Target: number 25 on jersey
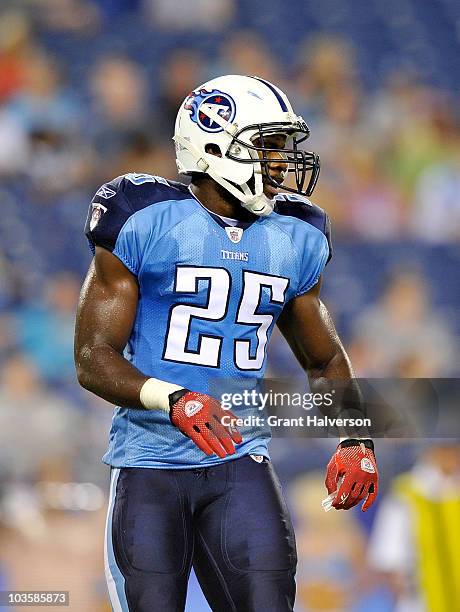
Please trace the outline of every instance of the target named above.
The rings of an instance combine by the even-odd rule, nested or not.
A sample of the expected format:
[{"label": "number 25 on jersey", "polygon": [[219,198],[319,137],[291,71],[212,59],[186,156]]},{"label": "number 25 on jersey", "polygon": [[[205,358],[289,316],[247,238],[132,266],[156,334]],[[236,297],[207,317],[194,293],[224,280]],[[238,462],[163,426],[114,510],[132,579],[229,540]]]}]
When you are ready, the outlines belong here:
[{"label": "number 25 on jersey", "polygon": [[[177,265],[176,270],[174,292],[193,295],[199,293],[199,281],[207,281],[207,298],[205,306],[180,303],[174,304],[170,311],[168,328],[163,355],[163,359],[178,362],[219,368],[223,337],[211,334],[200,334],[196,351],[188,348],[190,330],[193,319],[212,321],[222,321],[227,317],[231,288],[231,275],[225,268]],[[264,362],[268,331],[274,319],[274,314],[259,312],[263,287],[270,291],[270,304],[284,304],[285,294],[289,284],[288,278],[269,275],[243,269],[243,287],[234,323],[241,325],[254,326],[257,343],[255,354],[251,350],[251,340],[234,340],[234,357],[236,366],[241,370],[260,370]]]}]

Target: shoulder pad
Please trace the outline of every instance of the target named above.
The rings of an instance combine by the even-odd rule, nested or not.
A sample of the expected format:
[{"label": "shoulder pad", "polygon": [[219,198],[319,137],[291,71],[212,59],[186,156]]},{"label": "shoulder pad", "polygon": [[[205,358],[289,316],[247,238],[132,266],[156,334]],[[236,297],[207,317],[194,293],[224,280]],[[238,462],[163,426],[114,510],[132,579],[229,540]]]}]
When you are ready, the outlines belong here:
[{"label": "shoulder pad", "polygon": [[99,245],[113,252],[120,231],[131,215],[153,204],[165,201],[186,199],[190,197],[187,186],[174,181],[168,181],[162,177],[145,174],[130,173],[118,177],[100,187],[96,193],[90,205],[85,226],[85,233],[88,239],[91,250],[95,253],[95,246]]},{"label": "shoulder pad", "polygon": [[178,182],[165,179],[163,177],[147,174],[129,173],[123,176],[123,191],[136,210],[140,210],[146,206],[161,201],[186,199],[191,197],[187,186]]},{"label": "shoulder pad", "polygon": [[317,228],[326,236],[329,248],[329,256],[327,262],[329,262],[332,257],[333,252],[331,234],[331,225],[329,217],[325,211],[305,197],[295,194],[290,194],[286,193],[276,195],[274,211],[280,215],[293,217],[309,224]]}]

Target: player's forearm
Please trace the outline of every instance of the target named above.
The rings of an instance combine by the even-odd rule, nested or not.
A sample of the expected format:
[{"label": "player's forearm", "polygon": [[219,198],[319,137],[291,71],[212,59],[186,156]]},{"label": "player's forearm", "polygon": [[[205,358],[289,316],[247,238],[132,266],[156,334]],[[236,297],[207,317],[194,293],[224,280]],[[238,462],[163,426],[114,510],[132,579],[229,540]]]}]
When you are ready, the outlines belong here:
[{"label": "player's forearm", "polygon": [[366,409],[359,384],[355,377],[349,358],[341,344],[332,357],[325,362],[308,368],[307,372],[312,392],[334,393],[334,402],[329,406],[323,402],[320,409],[325,416],[343,419],[346,424],[339,428],[339,437],[369,437],[369,432],[367,427],[361,425],[357,426],[350,424],[358,419],[360,421],[366,417]]},{"label": "player's forearm", "polygon": [[137,408],[143,408],[140,399],[140,390],[148,378],[112,347],[106,343],[92,346],[84,346],[76,350],[76,368],[78,381],[84,388],[112,403],[119,406]]},{"label": "player's forearm", "polygon": [[311,385],[322,379],[335,380],[346,380],[354,378],[354,372],[350,360],[341,343],[337,342],[335,349],[322,360],[314,362],[310,359],[307,368],[307,372]]}]

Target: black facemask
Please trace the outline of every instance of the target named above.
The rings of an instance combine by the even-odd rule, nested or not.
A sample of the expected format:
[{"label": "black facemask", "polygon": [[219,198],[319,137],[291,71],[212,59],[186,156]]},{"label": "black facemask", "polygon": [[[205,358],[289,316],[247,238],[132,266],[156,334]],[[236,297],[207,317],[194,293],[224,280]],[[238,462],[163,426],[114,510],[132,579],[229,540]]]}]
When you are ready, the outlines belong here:
[{"label": "black facemask", "polygon": [[[283,154],[283,163],[287,165],[286,173],[294,173],[297,188],[291,188],[283,185],[283,190],[309,197],[313,192],[317,182],[320,170],[320,159],[316,153],[299,149],[299,145],[309,137],[310,131],[305,122],[299,121],[295,126],[291,123],[285,122],[275,122],[251,125],[241,129],[234,136],[226,157],[240,163],[260,163],[263,171],[265,181],[275,187],[281,187],[269,174],[268,169],[269,164],[273,164],[274,160],[269,158],[270,153],[274,152]],[[282,134],[292,138],[292,148],[272,148],[264,146],[265,139],[274,134]],[[258,153],[258,157],[241,158],[234,152],[238,145]],[[256,132],[252,136],[252,140],[256,140],[258,144],[249,144],[240,138],[246,132]]]}]

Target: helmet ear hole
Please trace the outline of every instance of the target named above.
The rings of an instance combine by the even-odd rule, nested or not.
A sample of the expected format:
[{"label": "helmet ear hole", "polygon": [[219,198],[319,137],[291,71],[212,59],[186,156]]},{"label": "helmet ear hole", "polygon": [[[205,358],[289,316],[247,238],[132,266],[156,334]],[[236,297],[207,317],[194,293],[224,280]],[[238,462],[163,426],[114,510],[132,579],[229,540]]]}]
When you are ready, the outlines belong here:
[{"label": "helmet ear hole", "polygon": [[218,157],[222,157],[222,154],[221,149],[217,144],[213,143],[209,143],[205,145],[205,152],[209,154],[214,155]]}]

